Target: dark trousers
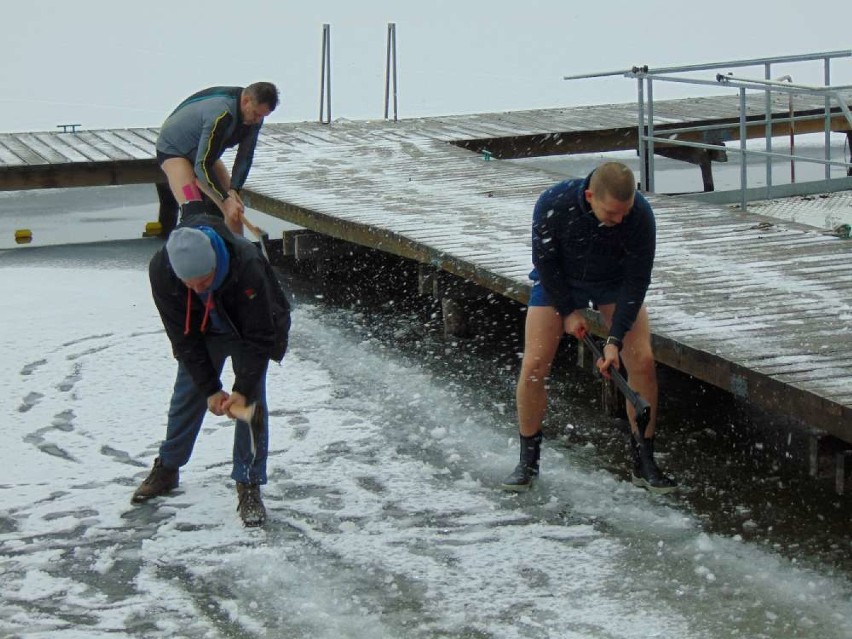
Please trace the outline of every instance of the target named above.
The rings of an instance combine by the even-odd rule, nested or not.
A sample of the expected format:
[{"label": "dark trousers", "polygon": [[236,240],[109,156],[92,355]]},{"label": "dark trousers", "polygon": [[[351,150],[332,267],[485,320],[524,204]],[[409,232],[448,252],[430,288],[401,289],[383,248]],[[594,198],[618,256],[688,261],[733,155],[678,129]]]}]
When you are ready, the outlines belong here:
[{"label": "dark trousers", "polygon": [[[198,389],[184,365],[179,362],[174,388],[169,410],[166,438],[160,445],[159,456],[164,466],[178,469],[189,461],[207,409],[207,396]],[[262,435],[256,443],[256,455],[252,454],[250,429],[247,423],[237,419],[234,433],[232,479],[241,483],[263,484],[267,482],[266,466],[268,450],[268,424],[265,387],[266,369],[248,401],[256,401],[263,407],[264,423]],[[242,352],[240,342],[233,334],[210,336],[206,341],[211,359],[220,376],[227,357],[231,357],[235,366],[239,363]]]}]

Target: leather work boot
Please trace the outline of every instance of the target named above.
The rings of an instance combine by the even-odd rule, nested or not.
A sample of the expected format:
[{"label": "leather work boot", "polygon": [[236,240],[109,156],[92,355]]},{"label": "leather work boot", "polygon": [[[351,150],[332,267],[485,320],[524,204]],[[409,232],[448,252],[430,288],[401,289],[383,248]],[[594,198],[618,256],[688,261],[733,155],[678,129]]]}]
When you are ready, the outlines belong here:
[{"label": "leather work boot", "polygon": [[666,494],[675,491],[678,483],[673,479],[664,475],[654,460],[654,438],[645,438],[640,446],[635,438],[631,436],[631,452],[633,459],[632,484],[644,488],[655,494]]},{"label": "leather work boot", "polygon": [[266,510],[261,497],[259,484],[249,484],[237,482],[236,485],[238,496],[238,505],[237,509],[245,527],[255,527],[262,526],[266,520]]},{"label": "leather work boot", "polygon": [[520,434],[520,460],[514,470],[503,482],[501,486],[503,490],[514,492],[522,492],[530,489],[539,474],[540,447],[542,439],[542,434],[540,430],[536,435],[526,437]]},{"label": "leather work boot", "polygon": [[164,495],[168,493],[179,485],[179,469],[175,469],[165,468],[159,457],[154,460],[153,468],[134,493],[131,500],[131,504],[140,504],[154,497]]}]

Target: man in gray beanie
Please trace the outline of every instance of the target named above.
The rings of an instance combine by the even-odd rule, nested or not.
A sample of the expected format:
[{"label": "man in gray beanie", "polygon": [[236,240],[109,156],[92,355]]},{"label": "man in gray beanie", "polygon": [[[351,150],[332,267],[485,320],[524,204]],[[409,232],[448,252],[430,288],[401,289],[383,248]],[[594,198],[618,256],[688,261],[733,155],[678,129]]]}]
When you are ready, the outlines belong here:
[{"label": "man in gray beanie", "polygon": [[[266,405],[265,378],[269,360],[281,361],[286,350],[290,321],[289,304],[268,262],[252,242],[231,233],[222,218],[200,214],[175,229],[164,247],[154,255],[148,267],[153,297],[178,363],[178,370],[168,414],[166,437],[162,442],[152,470],[133,494],[132,503],[139,504],[172,491],[179,483],[179,468],[188,463],[206,411],[233,417],[249,404],[255,404],[257,419],[252,419],[252,425],[238,419],[235,428],[231,477],[236,481],[239,514],[245,526],[260,526],[265,522],[266,514],[259,487],[267,482],[268,416]],[[230,394],[224,390],[220,378],[227,357],[232,359],[235,380]]]},{"label": "man in gray beanie", "polygon": [[215,253],[209,237],[201,230],[190,227],[182,227],[173,232],[166,243],[166,249],[172,269],[179,279],[184,281],[191,280],[210,273],[215,269],[216,261]]}]

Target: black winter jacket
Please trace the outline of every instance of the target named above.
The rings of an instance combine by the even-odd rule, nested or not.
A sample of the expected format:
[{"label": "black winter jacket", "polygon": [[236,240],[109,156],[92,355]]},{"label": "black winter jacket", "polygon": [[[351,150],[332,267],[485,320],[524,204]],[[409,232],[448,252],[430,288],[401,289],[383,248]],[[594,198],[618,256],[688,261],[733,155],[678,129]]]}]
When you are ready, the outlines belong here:
[{"label": "black winter jacket", "polygon": [[647,200],[637,191],[631,211],[619,225],[607,227],[600,224],[585,198],[585,192],[589,187],[590,177],[563,181],[546,190],[539,198],[534,209],[532,229],[532,258],[542,285],[560,314],[565,315],[588,306],[588,300],[579,298],[572,289],[571,281],[617,287],[619,292],[609,334],[622,340],[635,321],[650,284],[656,245],[656,228],[654,214]]},{"label": "black winter jacket", "polygon": [[[244,395],[250,403],[251,395],[270,359],[280,362],[286,350],[290,319],[290,306],[271,267],[255,245],[243,238],[234,236],[227,228],[221,218],[207,215],[197,215],[184,224],[188,226],[208,226],[221,236],[229,253],[229,272],[213,295],[216,311],[239,338],[243,351],[239,367],[235,371],[233,390]],[[209,328],[202,334],[201,329],[205,306],[196,294],[191,292],[173,272],[164,246],[152,258],[149,265],[149,275],[154,301],[172,345],[174,356],[185,365],[197,386],[209,397],[222,388],[221,381],[209,357],[205,343],[210,335]],[[187,317],[188,299],[190,310]]]}]

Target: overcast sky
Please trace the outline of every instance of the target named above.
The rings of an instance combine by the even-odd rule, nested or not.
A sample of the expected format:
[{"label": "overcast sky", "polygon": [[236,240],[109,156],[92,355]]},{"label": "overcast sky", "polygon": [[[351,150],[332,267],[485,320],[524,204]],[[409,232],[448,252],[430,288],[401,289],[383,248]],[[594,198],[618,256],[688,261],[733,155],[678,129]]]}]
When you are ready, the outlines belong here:
[{"label": "overcast sky", "polygon": [[[319,2],[272,0],[151,0],[131,3],[112,0],[30,0],[3,4],[4,33],[0,45],[0,131],[55,130],[57,123],[81,123],[85,128],[157,126],[183,97],[205,86],[271,80],[280,86],[283,102],[269,121],[314,120],[319,113],[322,24],[331,24],[333,118],[375,118],[383,116],[387,23],[397,23],[399,117],[512,110],[635,100],[635,83],[622,77],[565,82],[564,75],[626,69],[634,65],[662,66],[849,49],[852,5],[834,3],[830,13],[814,9],[813,2],[747,3],[740,0],[717,0],[711,4],[666,0],[615,0],[577,3],[566,0],[421,0],[415,3],[396,0],[326,0]],[[821,62],[777,68],[777,75],[791,73],[797,83],[816,84],[822,80]],[[833,62],[833,84],[852,83],[852,57]],[[655,97],[680,97],[685,87],[669,84],[655,88]],[[762,68],[742,73],[762,78]]]}]

